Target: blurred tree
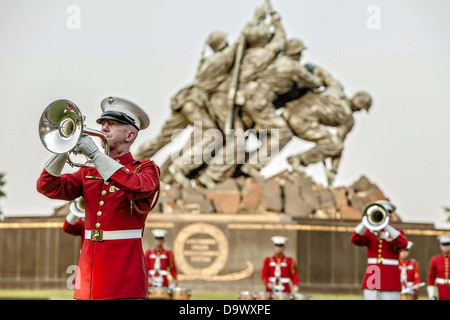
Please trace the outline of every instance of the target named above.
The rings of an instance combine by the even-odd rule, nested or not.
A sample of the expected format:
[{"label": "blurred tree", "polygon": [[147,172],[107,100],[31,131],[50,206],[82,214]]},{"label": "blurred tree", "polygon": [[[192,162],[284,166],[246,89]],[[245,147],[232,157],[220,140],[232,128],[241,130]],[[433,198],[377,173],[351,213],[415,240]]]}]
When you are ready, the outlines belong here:
[{"label": "blurred tree", "polygon": [[[0,172],[0,198],[6,196],[5,192],[3,191],[3,187],[6,183],[4,178],[5,174]],[[0,215],[2,215],[1,206],[0,208]]]},{"label": "blurred tree", "polygon": [[448,214],[447,222],[450,222],[450,207],[444,207],[444,212],[445,210],[446,214]]}]

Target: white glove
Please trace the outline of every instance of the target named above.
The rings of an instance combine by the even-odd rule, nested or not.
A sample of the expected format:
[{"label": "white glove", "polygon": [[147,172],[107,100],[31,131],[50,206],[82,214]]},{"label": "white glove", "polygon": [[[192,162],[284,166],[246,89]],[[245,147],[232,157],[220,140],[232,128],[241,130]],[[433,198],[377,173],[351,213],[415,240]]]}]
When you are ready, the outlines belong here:
[{"label": "white glove", "polygon": [[70,211],[69,214],[65,217],[67,218],[65,218],[67,222],[71,225],[73,225],[76,223],[77,219],[79,218],[72,213]]},{"label": "white glove", "polygon": [[438,293],[437,295],[437,293],[438,291],[436,286],[432,286],[431,285],[427,286],[427,290],[428,296],[430,300],[437,300]]},{"label": "white glove", "polygon": [[355,232],[360,235],[362,236],[363,235],[366,228],[364,224],[362,222],[358,224],[355,228]]},{"label": "white glove", "polygon": [[75,149],[75,151],[81,152],[91,159],[100,174],[105,181],[109,179],[114,173],[123,167],[123,166],[110,157],[105,154],[99,150],[97,146],[93,141],[91,137],[87,135],[83,135],[80,140]]},{"label": "white glove", "polygon": [[53,176],[58,177],[60,176],[63,168],[68,158],[68,154],[66,153],[63,153],[59,154],[55,154],[46,162],[44,166],[45,170]]},{"label": "white glove", "polygon": [[100,152],[100,151],[97,146],[93,141],[91,137],[85,134],[83,134],[80,139],[80,140],[74,149],[74,151],[83,153],[85,156],[92,160],[95,155],[96,154]]},{"label": "white glove", "polygon": [[384,228],[385,230],[386,231],[387,231],[392,238],[392,239],[396,239],[401,233],[396,229],[393,227],[389,225],[388,225]]}]

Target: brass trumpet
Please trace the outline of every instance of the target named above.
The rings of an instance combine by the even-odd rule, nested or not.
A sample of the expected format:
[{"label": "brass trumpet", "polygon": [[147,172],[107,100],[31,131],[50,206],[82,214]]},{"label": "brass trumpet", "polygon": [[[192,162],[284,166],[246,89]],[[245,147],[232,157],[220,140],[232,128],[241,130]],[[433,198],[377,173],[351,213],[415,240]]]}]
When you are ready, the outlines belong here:
[{"label": "brass trumpet", "polygon": [[[56,154],[73,152],[82,135],[86,134],[100,138],[103,142],[105,154],[109,154],[109,146],[106,135],[99,131],[83,127],[84,118],[79,108],[71,101],[65,99],[61,99],[53,102],[45,109],[41,116],[39,124],[39,134],[41,141],[45,148],[51,152]],[[70,160],[70,154],[67,161],[69,165],[79,167],[96,167],[92,164],[86,164],[76,163]]]},{"label": "brass trumpet", "polygon": [[380,202],[369,203],[365,208],[364,207],[362,221],[365,227],[370,230],[375,231],[380,230],[384,228],[388,225],[391,212],[389,209]]},{"label": "brass trumpet", "polygon": [[70,212],[79,218],[84,218],[85,216],[85,201],[83,197],[80,197],[70,202],[69,206]]}]

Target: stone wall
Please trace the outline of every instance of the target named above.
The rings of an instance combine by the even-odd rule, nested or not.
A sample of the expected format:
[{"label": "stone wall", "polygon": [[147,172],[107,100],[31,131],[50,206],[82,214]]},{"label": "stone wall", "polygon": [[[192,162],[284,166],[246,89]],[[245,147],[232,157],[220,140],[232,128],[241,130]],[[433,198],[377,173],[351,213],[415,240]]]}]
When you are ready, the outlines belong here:
[{"label": "stone wall", "polygon": [[[211,189],[196,188],[177,185],[163,185],[159,202],[154,211],[168,214],[179,213],[261,214],[268,213],[278,214],[298,218],[322,219],[342,221],[350,221],[361,220],[361,212],[366,204],[378,200],[387,200],[387,198],[376,184],[372,183],[364,176],[349,187],[326,187],[315,183],[312,179],[301,173],[287,171],[264,181],[257,181],[249,177],[230,178]],[[391,218],[395,222],[402,221],[395,212]]]},{"label": "stone wall", "polygon": [[[180,286],[188,288],[194,292],[237,293],[241,291],[260,291],[264,290],[260,275],[264,258],[273,254],[273,247],[269,237],[280,235],[289,237],[285,253],[296,260],[301,283],[301,291],[305,293],[323,292],[336,293],[360,293],[360,286],[366,266],[366,250],[350,243],[349,239],[357,222],[335,221],[320,219],[304,219],[272,214],[171,214],[151,213],[148,218],[143,240],[144,251],[154,246],[154,241],[150,231],[155,228],[163,228],[169,231],[165,244],[166,248],[174,251],[179,274]],[[81,239],[62,232],[63,217],[30,219],[8,219],[0,224],[0,289],[68,289],[67,282],[75,270],[69,268],[77,264]],[[422,279],[425,281],[431,256],[440,252],[436,236],[448,231],[434,229],[433,225],[399,223],[394,225],[403,229],[408,239],[415,243],[411,255],[420,262]]]}]

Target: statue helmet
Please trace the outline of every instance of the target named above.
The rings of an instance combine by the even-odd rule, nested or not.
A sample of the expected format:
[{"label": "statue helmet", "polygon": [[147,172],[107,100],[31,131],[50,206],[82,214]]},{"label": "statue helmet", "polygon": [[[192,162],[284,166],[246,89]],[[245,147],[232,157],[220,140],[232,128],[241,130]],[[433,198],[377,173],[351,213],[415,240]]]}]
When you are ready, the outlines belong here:
[{"label": "statue helmet", "polygon": [[352,105],[358,110],[365,109],[363,110],[369,111],[370,108],[372,104],[372,100],[371,96],[368,93],[361,91],[355,94],[351,100]]},{"label": "statue helmet", "polygon": [[226,33],[222,31],[214,31],[209,34],[209,35],[207,39],[208,44],[214,52],[217,52],[223,50],[227,45],[227,33]]},{"label": "statue helmet", "polygon": [[284,51],[285,55],[294,55],[298,54],[307,48],[301,40],[296,38],[292,38],[294,39],[291,39],[286,42]]},{"label": "statue helmet", "polygon": [[251,47],[262,47],[269,42],[272,36],[272,35],[271,31],[267,28],[266,28],[259,26],[253,26],[248,28],[243,32],[246,40],[250,48]]}]

